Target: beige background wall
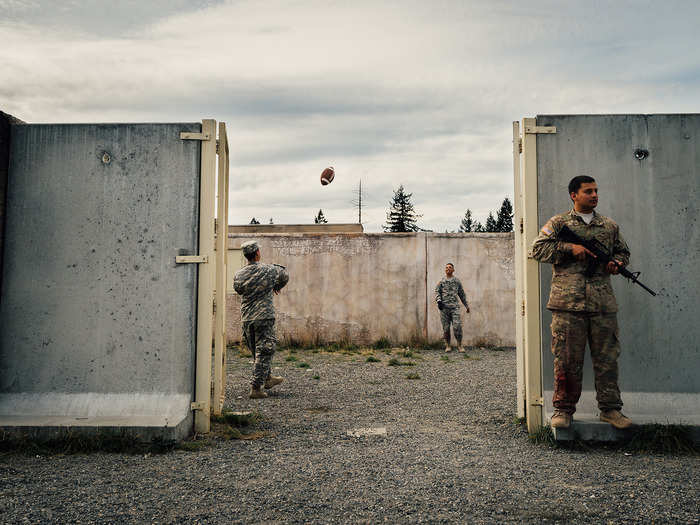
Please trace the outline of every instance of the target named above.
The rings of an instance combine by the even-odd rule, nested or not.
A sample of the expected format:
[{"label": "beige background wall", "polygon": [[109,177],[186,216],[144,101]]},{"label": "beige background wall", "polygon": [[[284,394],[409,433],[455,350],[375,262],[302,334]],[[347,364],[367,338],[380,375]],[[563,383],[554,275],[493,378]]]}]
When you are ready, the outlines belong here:
[{"label": "beige background wall", "polygon": [[[351,233],[323,234],[282,234],[229,234],[230,260],[237,260],[241,243],[254,237],[260,243],[263,262],[284,264],[290,272],[289,284],[275,300],[278,317],[279,339],[321,343],[343,340],[365,345],[385,336],[396,342],[406,342],[414,338],[436,340],[441,337],[439,314],[434,302],[434,287],[444,274],[444,264],[452,261],[465,289],[473,313],[462,312],[466,344],[514,345],[514,297],[513,234],[438,234],[434,233],[380,234]],[[240,341],[240,297],[230,292],[227,298],[227,334],[230,341]]]}]

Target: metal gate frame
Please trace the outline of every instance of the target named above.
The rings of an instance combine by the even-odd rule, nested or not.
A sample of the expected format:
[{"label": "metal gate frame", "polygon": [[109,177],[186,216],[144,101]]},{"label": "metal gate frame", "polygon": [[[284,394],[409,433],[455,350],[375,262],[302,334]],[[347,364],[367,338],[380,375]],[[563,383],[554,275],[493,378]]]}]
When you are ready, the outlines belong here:
[{"label": "metal gate frame", "polygon": [[518,122],[513,122],[514,198],[514,215],[516,227],[515,247],[516,303],[516,349],[518,417],[525,417],[529,434],[535,434],[544,424],[541,342],[540,286],[539,263],[532,258],[531,247],[539,231],[537,184],[537,133],[557,133],[555,128],[537,128],[535,118],[522,118],[522,132]]},{"label": "metal gate frame", "polygon": [[[198,433],[209,433],[211,413],[220,414],[224,403],[226,376],[225,372],[226,354],[225,342],[226,288],[226,250],[228,215],[229,171],[229,151],[225,123],[221,122],[218,127],[219,139],[216,138],[217,124],[214,119],[203,119],[201,134],[180,133],[181,140],[201,140],[199,243],[199,253],[193,260],[185,261],[182,256],[178,262],[198,262],[197,323],[197,333],[195,373],[195,398],[191,405],[194,415],[194,430]],[[214,336],[214,376],[212,379],[212,332]],[[218,291],[219,299],[215,309],[214,298],[215,289]],[[218,185],[217,180],[217,155],[218,159]]]}]

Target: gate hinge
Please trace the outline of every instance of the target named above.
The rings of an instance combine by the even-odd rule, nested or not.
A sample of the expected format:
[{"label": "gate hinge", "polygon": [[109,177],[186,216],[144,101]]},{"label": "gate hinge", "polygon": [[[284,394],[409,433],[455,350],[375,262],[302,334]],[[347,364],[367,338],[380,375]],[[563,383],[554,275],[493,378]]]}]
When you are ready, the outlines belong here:
[{"label": "gate hinge", "polygon": [[176,256],[175,260],[176,264],[189,264],[208,263],[208,255],[179,255],[181,256]]},{"label": "gate hinge", "polygon": [[522,138],[518,138],[518,147],[519,153],[522,153],[523,151],[523,147]]},{"label": "gate hinge", "polygon": [[203,411],[207,409],[206,403],[202,402],[191,402],[190,408],[194,411],[198,410],[202,410]]},{"label": "gate hinge", "polygon": [[179,137],[183,140],[193,140],[208,141],[211,139],[211,135],[208,133],[186,132],[181,132]]},{"label": "gate hinge", "polygon": [[523,300],[521,304],[521,314],[524,318],[526,310],[525,307],[525,301]]},{"label": "gate hinge", "polygon": [[529,134],[553,134],[557,132],[556,126],[525,126],[524,133]]},{"label": "gate hinge", "polygon": [[543,397],[537,397],[533,399],[531,403],[531,406],[544,406],[544,401]]},{"label": "gate hinge", "polygon": [[523,232],[524,234],[524,223],[522,217],[519,222],[519,227],[521,235]]}]

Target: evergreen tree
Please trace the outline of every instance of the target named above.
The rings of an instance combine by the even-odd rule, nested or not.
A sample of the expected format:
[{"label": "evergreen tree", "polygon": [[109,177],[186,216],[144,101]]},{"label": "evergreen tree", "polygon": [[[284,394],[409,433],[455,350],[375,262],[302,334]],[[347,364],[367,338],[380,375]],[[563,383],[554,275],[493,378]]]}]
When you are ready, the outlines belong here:
[{"label": "evergreen tree", "polygon": [[387,216],[387,222],[383,227],[386,232],[413,232],[421,230],[416,223],[417,219],[423,216],[416,214],[411,200],[412,194],[404,191],[402,184],[394,193]]},{"label": "evergreen tree", "polygon": [[274,224],[273,219],[274,218],[270,218],[269,220],[269,224]]},{"label": "evergreen tree", "polygon": [[486,231],[483,225],[478,221],[475,224],[473,232],[484,232]]},{"label": "evergreen tree", "polygon": [[510,200],[506,197],[503,202],[499,211],[498,212],[496,222],[496,231],[503,232],[509,232],[513,231],[513,208]]},{"label": "evergreen tree", "polygon": [[475,223],[472,217],[472,213],[470,209],[467,209],[464,217],[462,220],[459,228],[459,232],[470,232],[474,231]]},{"label": "evergreen tree", "polygon": [[498,231],[496,221],[493,215],[493,212],[489,212],[486,222],[484,226],[484,231],[487,232],[494,232]]},{"label": "evergreen tree", "polygon": [[328,223],[328,222],[323,213],[322,209],[319,209],[319,211],[317,215],[314,219],[314,223],[317,224],[324,224]]},{"label": "evergreen tree", "polygon": [[253,225],[257,225],[261,223],[254,217],[253,217],[250,222],[249,224]]}]

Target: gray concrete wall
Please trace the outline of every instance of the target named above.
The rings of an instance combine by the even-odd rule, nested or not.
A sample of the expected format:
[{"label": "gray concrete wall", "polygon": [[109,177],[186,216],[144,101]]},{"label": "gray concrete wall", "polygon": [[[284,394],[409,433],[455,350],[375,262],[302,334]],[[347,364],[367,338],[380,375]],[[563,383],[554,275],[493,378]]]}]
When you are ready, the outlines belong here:
[{"label": "gray concrete wall", "polygon": [[[0,111],[0,270],[2,269],[3,253],[4,225],[5,221],[6,195],[6,191],[8,175],[10,150],[11,124],[22,122],[12,116]],[[2,270],[0,272],[0,292],[2,289]]]},{"label": "gray concrete wall", "polygon": [[[2,299],[0,306],[0,395],[38,394],[113,395],[124,394],[171,394],[190,398],[193,391],[196,314],[196,265],[174,265],[179,249],[197,253],[200,143],[179,139],[180,131],[201,132],[201,124],[119,124],[115,125],[17,125],[12,127]],[[143,413],[144,398],[130,396],[135,412]],[[104,399],[91,405],[125,412]],[[13,408],[0,400],[0,416]],[[182,417],[190,417],[188,405],[179,408]]]},{"label": "gray concrete wall", "polygon": [[[456,266],[456,273],[462,281],[472,308],[471,316],[462,311],[465,328],[465,342],[472,344],[514,345],[513,234],[452,234],[409,233],[405,234],[283,234],[229,235],[229,248],[236,249],[248,239],[255,238],[260,242],[263,261],[281,263],[289,268],[290,283],[275,300],[279,316],[278,334],[282,339],[315,342],[348,341],[364,345],[385,336],[395,342],[407,342],[414,338],[436,340],[441,337],[439,315],[433,299],[435,286],[444,273],[444,265],[451,260]],[[229,340],[240,341],[240,297],[231,293],[228,297],[227,333]]]},{"label": "gray concrete wall", "polygon": [[[550,216],[571,208],[566,186],[574,175],[589,174],[597,180],[600,193],[598,211],[618,222],[632,252],[629,269],[642,271],[640,279],[660,294],[654,298],[622,277],[613,277],[613,286],[620,306],[619,319],[622,348],[620,384],[625,402],[642,408],[646,404],[658,404],[657,411],[697,413],[700,384],[700,325],[697,321],[697,306],[700,302],[700,280],[696,277],[700,263],[700,230],[698,222],[698,199],[700,195],[700,115],[616,115],[538,116],[537,126],[552,125],[557,127],[557,134],[537,136],[539,223],[543,224]],[[541,265],[543,365],[545,389],[552,389],[552,365],[549,324],[552,317],[544,307],[549,293],[551,266]],[[584,382],[584,411],[594,411],[592,372],[588,359]],[[638,148],[648,149],[649,157],[643,160],[636,159],[634,153]]]}]

